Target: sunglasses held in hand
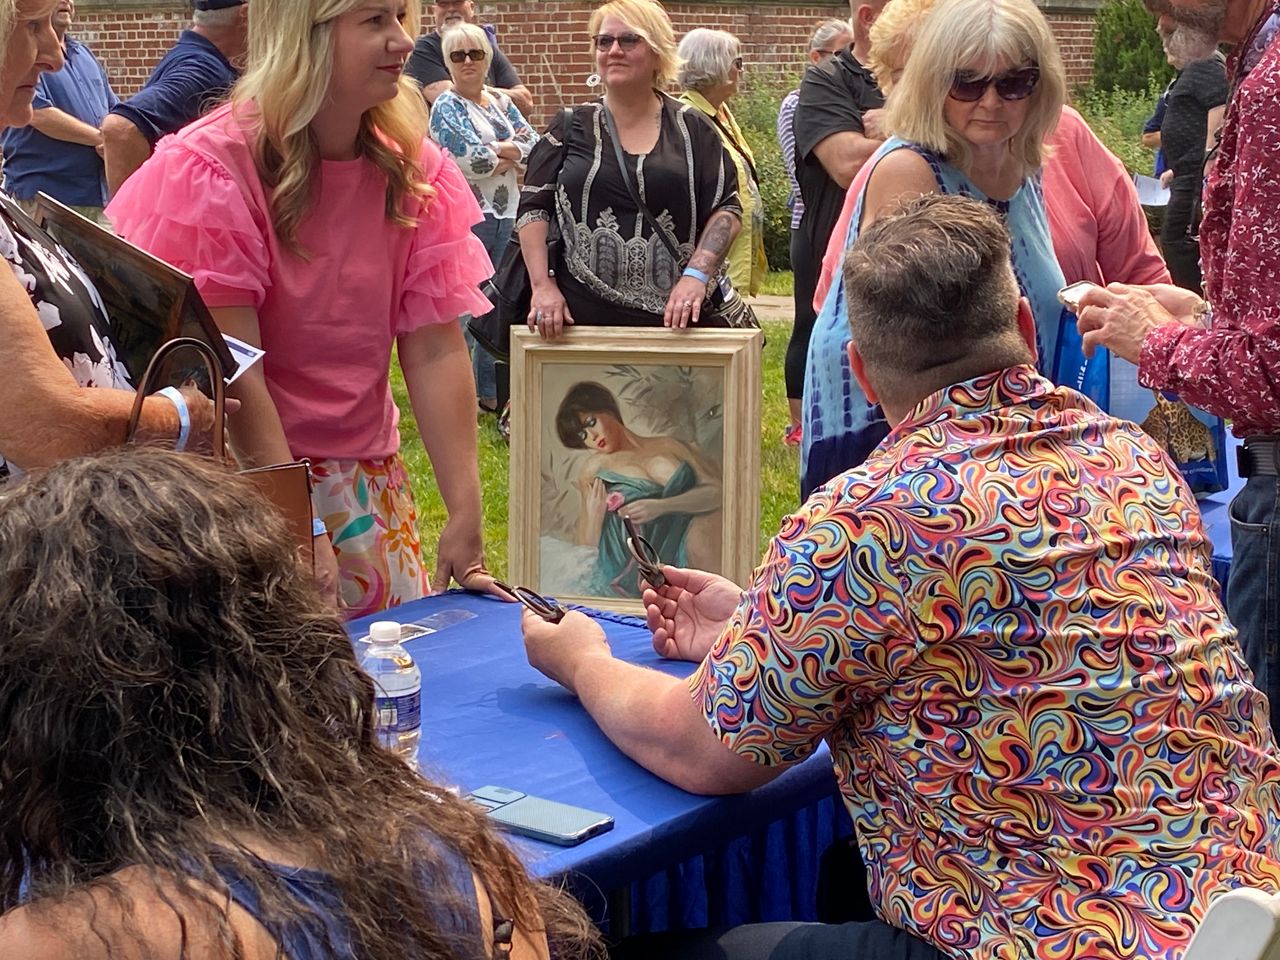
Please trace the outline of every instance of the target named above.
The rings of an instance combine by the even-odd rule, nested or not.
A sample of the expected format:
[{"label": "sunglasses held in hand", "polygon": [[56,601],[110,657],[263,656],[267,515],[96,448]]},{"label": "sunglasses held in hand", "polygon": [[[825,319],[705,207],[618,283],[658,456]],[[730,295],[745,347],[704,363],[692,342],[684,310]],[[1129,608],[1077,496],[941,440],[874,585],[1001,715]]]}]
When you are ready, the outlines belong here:
[{"label": "sunglasses held in hand", "polygon": [[661,588],[667,582],[661,570],[662,563],[655,549],[638,531],[637,527],[630,517],[624,515],[622,518],[626,533],[627,546],[645,581],[656,589]]},{"label": "sunglasses held in hand", "polygon": [[998,96],[1005,101],[1016,101],[1025,99],[1031,95],[1038,83],[1040,72],[1038,66],[1033,65],[1009,71],[996,77],[976,77],[963,73],[958,73],[954,76],[949,94],[952,99],[963,102],[974,102],[980,100],[985,94],[988,87],[994,85]]},{"label": "sunglasses held in hand", "polygon": [[450,52],[449,57],[451,63],[460,64],[469,59],[474,62],[479,62],[484,60],[486,56],[486,52],[478,49],[469,49],[467,50],[455,50]]},{"label": "sunglasses held in hand", "polygon": [[553,624],[559,623],[567,613],[566,609],[555,600],[544,596],[526,587],[520,586],[512,586],[495,579],[495,585],[513,597],[529,610],[546,621]]}]

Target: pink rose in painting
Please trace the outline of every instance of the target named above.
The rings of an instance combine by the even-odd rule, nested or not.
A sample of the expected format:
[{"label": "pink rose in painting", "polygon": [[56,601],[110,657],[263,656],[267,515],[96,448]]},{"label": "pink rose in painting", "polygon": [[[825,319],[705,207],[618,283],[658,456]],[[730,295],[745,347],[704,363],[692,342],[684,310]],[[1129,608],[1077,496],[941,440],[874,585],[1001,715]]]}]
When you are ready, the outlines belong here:
[{"label": "pink rose in painting", "polygon": [[625,500],[623,494],[616,492],[611,492],[606,500],[606,509],[610,512],[615,512],[624,504]]}]

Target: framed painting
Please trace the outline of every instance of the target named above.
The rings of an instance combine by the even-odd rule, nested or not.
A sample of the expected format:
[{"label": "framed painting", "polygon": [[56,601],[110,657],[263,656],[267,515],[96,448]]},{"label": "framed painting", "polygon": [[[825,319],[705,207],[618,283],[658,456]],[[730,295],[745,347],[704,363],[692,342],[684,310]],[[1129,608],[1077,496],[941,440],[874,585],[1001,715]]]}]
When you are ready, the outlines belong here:
[{"label": "framed painting", "polygon": [[757,330],[687,330],[577,327],[552,344],[523,328],[512,329],[509,579],[564,601],[627,613],[641,613],[638,566],[628,546],[623,517],[629,518],[665,564],[705,569],[745,585],[756,560],[760,483],[761,332]]}]

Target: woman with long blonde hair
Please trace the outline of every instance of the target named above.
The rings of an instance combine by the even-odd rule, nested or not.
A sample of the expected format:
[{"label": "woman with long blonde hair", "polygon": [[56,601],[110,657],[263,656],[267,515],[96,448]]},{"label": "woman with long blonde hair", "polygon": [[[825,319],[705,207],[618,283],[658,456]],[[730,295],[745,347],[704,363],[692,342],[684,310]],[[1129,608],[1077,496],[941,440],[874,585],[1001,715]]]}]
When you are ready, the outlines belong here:
[{"label": "woman with long blonde hair", "polygon": [[120,234],[193,275],[221,330],[266,349],[264,361],[243,374],[231,390],[244,404],[231,423],[236,451],[243,461],[260,465],[307,456],[314,464],[317,576],[355,617],[421,597],[429,588],[400,440],[387,371],[394,347],[449,516],[439,541],[433,589],[446,587],[451,577],[466,587],[488,589],[492,583],[483,566],[473,380],[457,316],[489,310],[476,285],[491,273],[488,256],[469,228],[482,216],[458,167],[426,139],[427,119],[421,96],[401,72],[419,26],[419,0],[252,0],[247,70],[228,103],[165,141],[112,201],[109,214]]}]

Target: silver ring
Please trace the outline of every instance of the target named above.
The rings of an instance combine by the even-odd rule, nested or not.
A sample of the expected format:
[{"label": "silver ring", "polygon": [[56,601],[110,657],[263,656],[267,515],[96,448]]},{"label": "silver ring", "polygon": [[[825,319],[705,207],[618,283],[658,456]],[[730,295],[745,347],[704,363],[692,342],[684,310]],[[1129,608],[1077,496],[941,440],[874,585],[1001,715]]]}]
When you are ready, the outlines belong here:
[{"label": "silver ring", "polygon": [[683,306],[687,308],[691,308],[693,304],[693,300],[683,300]]},{"label": "silver ring", "polygon": [[535,322],[541,322],[544,318],[544,314],[541,310],[535,312]]}]

